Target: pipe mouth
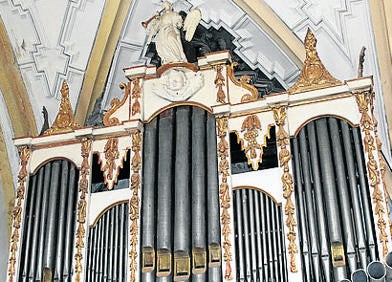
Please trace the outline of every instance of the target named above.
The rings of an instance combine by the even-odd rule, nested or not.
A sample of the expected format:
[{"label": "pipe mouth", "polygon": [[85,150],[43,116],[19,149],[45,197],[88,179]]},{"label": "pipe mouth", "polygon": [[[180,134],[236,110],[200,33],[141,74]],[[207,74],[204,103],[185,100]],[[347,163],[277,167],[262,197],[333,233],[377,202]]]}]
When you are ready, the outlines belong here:
[{"label": "pipe mouth", "polygon": [[386,273],[385,266],[379,261],[373,261],[368,265],[367,270],[368,273],[370,278],[373,279],[381,279],[385,277]]},{"label": "pipe mouth", "polygon": [[348,279],[343,279],[338,282],[352,282]]},{"label": "pipe mouth", "polygon": [[351,278],[352,282],[366,282],[368,281],[368,277],[364,269],[358,269],[352,273]]},{"label": "pipe mouth", "polygon": [[385,263],[387,267],[392,268],[392,252],[389,252],[386,257],[385,259]]}]

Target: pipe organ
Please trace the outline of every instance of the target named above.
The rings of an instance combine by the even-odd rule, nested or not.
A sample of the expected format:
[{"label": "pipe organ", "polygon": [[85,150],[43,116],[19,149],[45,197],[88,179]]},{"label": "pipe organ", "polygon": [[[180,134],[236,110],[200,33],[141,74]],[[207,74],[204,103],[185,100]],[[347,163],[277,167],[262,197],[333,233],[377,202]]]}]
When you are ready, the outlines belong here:
[{"label": "pipe organ", "polygon": [[[121,84],[124,94],[122,100],[114,99],[110,110],[104,115],[102,127],[82,127],[75,122],[68,98],[68,87],[64,81],[59,112],[53,125],[42,136],[18,138],[14,141],[20,152],[20,165],[13,217],[8,268],[8,281],[336,281],[369,275],[375,277],[385,275],[384,263],[390,264],[391,239],[388,202],[382,171],[384,166],[373,108],[372,78],[368,77],[341,82],[332,77],[318,58],[315,39],[309,30],[305,42],[307,57],[298,81],[285,92],[266,95],[259,100],[257,89],[249,84],[249,77],[234,78],[234,65],[228,52],[211,53],[199,58],[198,63],[172,63],[158,67],[138,66],[124,69],[129,82]],[[234,164],[231,148],[239,145],[246,167],[243,171]],[[277,157],[269,166],[262,165],[263,155],[267,150]]]}]

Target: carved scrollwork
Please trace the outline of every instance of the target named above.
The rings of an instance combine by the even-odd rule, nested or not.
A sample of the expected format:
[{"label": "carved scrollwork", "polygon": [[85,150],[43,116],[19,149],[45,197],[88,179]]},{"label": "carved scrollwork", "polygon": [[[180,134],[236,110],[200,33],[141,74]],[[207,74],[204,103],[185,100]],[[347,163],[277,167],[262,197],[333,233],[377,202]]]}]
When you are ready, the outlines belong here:
[{"label": "carved scrollwork", "polygon": [[[378,139],[377,132],[377,122],[375,119],[373,112],[373,103],[374,93],[370,91],[360,91],[355,95],[361,118],[360,120],[361,128],[364,134],[364,149],[368,156],[367,167],[370,186],[373,188],[372,197],[374,213],[377,218],[377,225],[379,232],[379,240],[382,246],[383,257],[385,257],[388,252],[388,242],[389,240],[386,232],[387,228],[385,218],[385,212],[384,202],[388,208],[388,203],[385,202],[383,191],[379,188],[380,182],[380,173],[378,167],[377,161],[373,152],[375,149],[380,154],[381,143]],[[368,114],[369,104],[373,118]],[[373,131],[376,138],[373,137],[371,133]],[[382,161],[380,161],[380,165],[382,168]],[[381,171],[381,178],[382,176],[382,169]]]},{"label": "carved scrollwork", "polygon": [[142,135],[139,130],[131,133],[132,139],[132,145],[131,149],[133,154],[131,161],[131,170],[132,170],[130,191],[132,191],[132,195],[129,202],[130,208],[130,250],[129,254],[130,264],[130,281],[136,281],[137,257],[138,241],[138,236],[139,228],[138,223],[139,219],[140,201],[139,191],[141,187],[141,174],[140,176],[142,161],[141,157]]},{"label": "carved scrollwork", "polygon": [[238,64],[237,62],[233,62],[231,65],[227,66],[228,76],[233,83],[238,86],[250,92],[245,94],[244,94],[241,99],[242,103],[246,102],[255,101],[258,99],[258,89],[253,86],[249,84],[251,80],[251,78],[249,75],[245,75],[241,76],[240,80],[238,81],[235,76],[234,73],[234,69]]},{"label": "carved scrollwork", "polygon": [[214,81],[216,88],[218,88],[216,101],[220,103],[225,103],[226,97],[225,93],[223,89],[223,86],[225,86],[225,79],[222,73],[223,67],[222,65],[218,65],[215,67],[216,71],[216,77]]},{"label": "carved scrollwork", "polygon": [[295,206],[291,197],[294,191],[293,178],[290,172],[289,163],[291,159],[291,155],[290,151],[285,147],[289,145],[289,136],[284,127],[287,114],[286,113],[286,109],[284,106],[281,106],[273,108],[275,122],[278,127],[277,136],[277,143],[280,148],[279,155],[279,161],[280,165],[283,169],[283,174],[281,178],[283,187],[283,197],[285,198],[286,202],[284,209],[285,214],[287,217],[285,222],[287,227],[288,227],[287,238],[289,242],[288,248],[288,252],[290,255],[290,272],[296,272],[298,271],[296,263],[296,255],[298,252],[298,248],[296,244],[296,237],[295,226],[297,225],[295,217]]},{"label": "carved scrollwork", "polygon": [[83,256],[83,249],[85,245],[85,227],[86,217],[87,203],[86,196],[88,192],[88,177],[90,173],[90,168],[89,159],[91,148],[91,140],[87,138],[83,138],[81,144],[81,155],[83,159],[82,162],[80,176],[79,186],[78,190],[79,194],[79,199],[77,205],[77,220],[78,224],[76,232],[76,239],[75,270],[75,275],[76,273],[75,281],[81,281],[81,275],[83,272],[83,266],[82,262]]},{"label": "carved scrollwork", "polygon": [[218,167],[218,171],[221,180],[219,190],[220,197],[221,215],[222,232],[223,240],[222,245],[224,250],[223,254],[223,258],[226,264],[225,275],[225,280],[232,280],[232,270],[231,266],[232,256],[231,249],[232,243],[230,239],[230,235],[232,231],[230,225],[231,220],[229,210],[231,206],[231,199],[228,181],[228,178],[230,174],[229,170],[230,166],[229,161],[229,145],[227,141],[228,131],[228,119],[225,117],[217,118],[217,135],[219,139],[217,146],[218,159],[219,159]]},{"label": "carved scrollwork", "polygon": [[30,150],[27,146],[23,146],[19,148],[20,164],[21,164],[20,169],[18,176],[18,186],[16,192],[16,197],[14,206],[11,212],[12,220],[12,231],[10,245],[10,253],[8,269],[8,273],[9,281],[13,281],[15,273],[16,255],[19,247],[20,233],[21,222],[22,220],[23,203],[25,195],[26,186],[26,182],[28,174],[27,169],[27,164],[30,158]]},{"label": "carved scrollwork", "polygon": [[139,100],[141,97],[141,92],[140,79],[137,77],[132,80],[133,86],[131,97],[133,102],[131,111],[132,115],[133,116],[135,116],[137,114],[141,113],[141,108]]}]

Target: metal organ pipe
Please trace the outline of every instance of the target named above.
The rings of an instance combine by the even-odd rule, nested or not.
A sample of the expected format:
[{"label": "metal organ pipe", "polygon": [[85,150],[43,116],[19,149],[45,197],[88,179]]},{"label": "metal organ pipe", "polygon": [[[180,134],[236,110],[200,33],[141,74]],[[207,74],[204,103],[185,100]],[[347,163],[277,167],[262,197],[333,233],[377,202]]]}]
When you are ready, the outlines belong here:
[{"label": "metal organ pipe", "polygon": [[[335,178],[335,174],[333,168],[333,164],[332,157],[330,153],[330,143],[328,135],[327,136],[328,130],[327,123],[326,119],[319,119],[321,120],[316,120],[317,136],[319,150],[321,162],[320,165],[322,174],[322,178],[324,191],[325,201],[327,212],[329,216],[327,217],[329,229],[329,238],[331,242],[337,242],[342,243],[343,241],[341,227],[340,215],[339,211],[336,187],[334,180]],[[346,276],[346,272],[345,268],[341,267],[334,267],[335,277],[338,279]]]},{"label": "metal organ pipe", "polygon": [[362,210],[361,206],[358,193],[358,186],[357,179],[355,173],[355,164],[353,154],[352,155],[353,150],[350,137],[350,131],[346,122],[340,121],[341,126],[344,148],[344,154],[346,159],[347,171],[349,184],[349,188],[351,196],[351,200],[353,208],[353,215],[355,224],[356,236],[357,243],[361,266],[363,268],[365,268],[367,264],[367,255],[364,226],[362,220],[363,208]]},{"label": "metal organ pipe", "polygon": [[362,142],[360,130],[359,128],[353,128],[353,137],[355,149],[356,160],[358,172],[360,187],[360,192],[362,200],[363,211],[364,219],[364,226],[366,227],[367,243],[369,248],[371,261],[377,260],[377,249],[375,246],[375,236],[373,228],[372,229],[373,223],[372,216],[370,211],[372,210],[370,206],[369,195],[369,191],[366,178],[366,172],[364,166],[364,159],[362,147]]},{"label": "metal organ pipe", "polygon": [[257,260],[256,255],[257,251],[256,242],[256,234],[255,221],[255,217],[256,211],[254,207],[254,189],[250,189],[246,192],[248,192],[248,201],[249,211],[250,231],[250,243],[251,257],[252,273],[252,277],[253,281],[257,281]]},{"label": "metal organ pipe", "polygon": [[369,277],[369,281],[372,282],[379,282],[384,281],[386,274],[385,266],[379,261],[373,261],[368,265],[367,270],[367,272]]},{"label": "metal organ pipe", "polygon": [[[347,207],[341,209],[342,222],[344,227],[343,232],[345,240],[345,245],[346,253],[350,270],[351,273],[357,268],[356,261],[356,253],[355,246],[354,229],[352,223],[350,204],[350,196],[348,193],[345,171],[344,162],[343,156],[344,157],[343,151],[341,146],[341,142],[334,142],[334,148],[332,151],[333,157],[335,161],[335,168],[337,183],[337,189],[339,196],[339,202],[341,207]],[[330,128],[331,134],[335,139],[339,138],[339,134],[338,121],[333,118],[328,120],[328,123]]]},{"label": "metal organ pipe", "polygon": [[306,126],[307,131],[308,135],[309,145],[310,161],[312,169],[313,176],[314,194],[315,205],[317,213],[318,231],[318,241],[320,245],[322,268],[323,266],[323,273],[326,281],[331,281],[330,272],[331,274],[330,265],[330,257],[328,244],[327,239],[327,221],[325,217],[324,200],[323,191],[321,181],[321,177],[319,169],[319,162],[320,162],[318,154],[316,135],[315,128],[315,123],[313,122]]},{"label": "metal organ pipe", "polygon": [[28,279],[29,271],[28,267],[29,265],[27,258],[30,257],[25,253],[29,254],[31,249],[32,241],[33,225],[34,221],[39,219],[33,218],[34,212],[34,208],[37,201],[36,197],[37,193],[37,185],[38,177],[35,177],[30,180],[30,182],[28,190],[28,194],[26,203],[27,211],[27,215],[25,220],[24,237],[23,241],[26,244],[22,248],[21,261],[21,265],[22,263],[21,270],[22,272],[20,276],[24,282]]},{"label": "metal organ pipe", "polygon": [[63,259],[64,257],[64,248],[65,240],[64,240],[66,221],[66,212],[67,202],[68,198],[64,196],[67,194],[69,174],[69,165],[67,161],[63,160],[61,163],[61,176],[60,193],[60,197],[58,207],[58,229],[56,241],[57,245],[57,252],[56,265],[54,273],[54,279],[60,279],[63,275],[62,270],[64,263]]},{"label": "metal organ pipe", "polygon": [[54,272],[54,258],[56,250],[55,249],[55,240],[57,236],[57,228],[56,224],[57,218],[56,214],[57,206],[57,202],[60,183],[59,179],[60,169],[60,161],[54,161],[52,164],[51,178],[50,183],[49,194],[48,217],[45,232],[45,237],[43,263],[43,267],[49,268],[53,274]]},{"label": "metal organ pipe", "polygon": [[[192,173],[191,177],[192,181],[192,228],[192,251],[197,250],[194,248],[198,248],[206,253],[207,246],[206,229],[206,215],[205,211],[206,201],[206,171],[205,167],[206,161],[206,146],[205,142],[206,138],[205,119],[205,111],[195,107],[192,112],[192,147]],[[199,269],[192,269],[193,272],[192,281],[206,281],[206,268],[202,269],[201,265]]]},{"label": "metal organ pipe", "polygon": [[38,188],[43,186],[44,173],[45,171],[42,167],[34,177],[38,177],[36,197],[36,201],[34,203],[34,212],[35,218],[34,222],[32,238],[30,240],[32,241],[31,246],[31,256],[28,261],[24,262],[29,264],[29,269],[28,276],[30,280],[34,280],[36,275],[37,252],[38,247],[39,235],[39,231],[42,218],[41,217],[41,212],[42,192],[43,188]]},{"label": "metal organ pipe", "polygon": [[392,252],[389,252],[385,259],[386,277],[386,281],[392,281]]},{"label": "metal organ pipe", "polygon": [[318,232],[316,222],[316,214],[313,200],[312,181],[310,173],[311,172],[309,162],[307,143],[307,139],[306,137],[305,130],[301,130],[299,134],[299,143],[301,158],[302,162],[301,162],[303,174],[303,179],[305,191],[304,192],[304,196],[306,200],[306,206],[305,206],[309,229],[309,234],[310,240],[309,240],[311,256],[313,273],[313,278],[316,282],[320,280],[320,264],[319,262],[320,258],[319,251]]},{"label": "metal organ pipe", "polygon": [[190,174],[189,170],[190,158],[190,132],[189,132],[190,116],[189,107],[181,107],[177,109],[176,118],[176,125],[175,170],[176,174],[174,180],[175,184],[174,199],[174,206],[175,210],[174,215],[174,251],[182,250],[189,254],[190,236],[190,232],[191,228],[190,223],[190,201],[189,203],[190,195]]},{"label": "metal organ pipe", "polygon": [[244,234],[242,220],[243,218],[241,205],[242,203],[241,195],[241,191],[240,190],[236,190],[234,191],[236,198],[236,223],[237,227],[238,245],[238,253],[239,271],[239,275],[240,281],[245,281],[246,277],[245,270],[245,264],[246,266],[245,260],[244,239],[243,232]]},{"label": "metal organ pipe", "polygon": [[[142,218],[141,225],[141,247],[148,247],[155,249],[155,201],[154,197],[156,181],[156,161],[154,157],[156,155],[157,135],[157,119],[153,119],[151,122],[145,125],[143,143],[143,182],[143,189],[141,217]],[[146,282],[150,282],[155,281],[155,270],[150,272],[142,272],[141,281]]]},{"label": "metal organ pipe", "polygon": [[263,266],[263,259],[262,238],[262,232],[264,232],[261,228],[260,217],[259,192],[258,194],[255,190],[254,193],[254,199],[255,215],[256,227],[255,225],[257,237],[256,235],[257,249],[257,261],[258,273],[260,280],[260,281],[264,281]]},{"label": "metal organ pipe", "polygon": [[368,277],[365,271],[366,270],[361,269],[357,269],[359,270],[356,270],[352,273],[351,278],[352,282],[366,282],[368,281]]},{"label": "metal organ pipe", "polygon": [[[208,114],[206,124],[206,132],[207,142],[206,147],[207,157],[206,155],[207,163],[207,218],[208,234],[207,234],[209,246],[216,245],[220,246],[220,216],[219,197],[218,178],[217,155],[216,132],[216,125],[215,116]],[[218,266],[208,266],[208,278],[210,282],[219,281],[221,280],[221,268]]]},{"label": "metal organ pipe", "polygon": [[79,174],[74,165],[70,165],[69,177],[68,201],[66,215],[65,239],[65,243],[64,248],[66,251],[64,255],[63,278],[64,281],[71,281],[72,265],[73,240],[74,232],[74,226],[75,214],[74,212],[76,208],[77,196],[77,181]]},{"label": "metal organ pipe", "polygon": [[[157,199],[157,206],[158,210],[157,219],[157,247],[158,251],[161,249],[172,251],[172,227],[171,223],[172,213],[172,201],[171,197],[172,193],[172,154],[173,150],[172,146],[173,134],[173,109],[169,109],[161,115],[159,122],[159,145],[158,168],[159,172],[157,181],[159,189]],[[157,281],[171,281],[172,279],[171,275],[163,277],[158,277]]]},{"label": "metal organ pipe", "polygon": [[303,258],[303,262],[305,273],[308,279],[311,279],[312,268],[310,259],[309,248],[309,241],[307,227],[306,206],[304,202],[304,196],[302,176],[301,170],[298,140],[292,139],[292,144],[294,159],[296,160],[294,169],[295,173],[296,189],[297,195],[296,197],[298,204],[299,215],[298,213],[299,221],[299,225],[301,232],[301,239],[302,243],[301,245]]}]

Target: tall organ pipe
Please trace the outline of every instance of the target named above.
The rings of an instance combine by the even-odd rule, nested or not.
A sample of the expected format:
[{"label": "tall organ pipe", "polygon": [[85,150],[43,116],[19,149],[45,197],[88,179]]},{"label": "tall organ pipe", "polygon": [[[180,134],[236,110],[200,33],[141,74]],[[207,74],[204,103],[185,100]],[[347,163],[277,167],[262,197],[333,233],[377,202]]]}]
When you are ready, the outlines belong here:
[{"label": "tall organ pipe", "polygon": [[176,126],[175,171],[176,173],[174,181],[175,182],[174,203],[175,210],[174,217],[174,251],[182,250],[189,254],[190,236],[190,189],[190,174],[189,170],[190,158],[190,133],[189,129],[190,119],[190,109],[187,107],[181,107],[177,109],[176,118]]},{"label": "tall organ pipe", "polygon": [[38,251],[38,256],[36,268],[37,274],[36,278],[39,280],[43,279],[42,278],[42,273],[43,263],[44,249],[45,241],[46,227],[48,220],[47,221],[48,209],[49,195],[51,176],[51,169],[52,163],[47,163],[44,168],[45,170],[45,174],[44,181],[42,189],[43,189],[43,196],[41,208],[42,210],[41,219],[42,217],[42,222],[40,226],[40,233]]},{"label": "tall organ pipe", "polygon": [[[201,248],[205,251],[207,249],[206,242],[207,242],[206,233],[206,215],[205,211],[206,201],[206,176],[205,172],[206,156],[206,146],[205,142],[206,138],[205,119],[205,111],[202,109],[194,107],[192,113],[192,159],[192,221],[192,248]],[[193,274],[192,281],[206,281],[206,272],[198,274]]]},{"label": "tall organ pipe", "polygon": [[21,250],[22,254],[21,255],[21,269],[22,273],[20,275],[23,281],[27,281],[29,272],[28,265],[29,267],[28,259],[30,256],[25,253],[30,254],[30,251],[32,243],[33,224],[36,219],[33,218],[34,212],[34,208],[37,204],[37,198],[36,200],[37,190],[37,185],[38,177],[34,177],[30,179],[29,189],[28,187],[26,206],[27,208],[27,215],[25,220],[24,236],[23,243],[25,243]]},{"label": "tall organ pipe", "polygon": [[355,148],[356,161],[358,165],[358,171],[360,186],[360,192],[362,196],[362,202],[364,218],[364,226],[366,227],[366,231],[367,239],[369,247],[371,260],[372,261],[376,260],[378,256],[377,253],[377,249],[375,246],[375,236],[374,231],[372,227],[373,223],[369,198],[369,191],[366,178],[365,179],[366,173],[364,169],[364,161],[361,136],[359,127],[353,130],[353,136]]},{"label": "tall organ pipe", "polygon": [[[334,148],[332,151],[333,157],[335,161],[335,168],[339,198],[340,206],[348,208],[341,208],[342,221],[344,226],[343,230],[345,241],[346,250],[350,271],[353,272],[357,268],[356,261],[356,253],[355,246],[354,229],[352,223],[351,210],[349,207],[351,206],[350,201],[350,196],[348,193],[345,171],[344,162],[343,156],[344,157],[343,151],[341,146],[341,142],[334,142]],[[329,125],[331,134],[337,138],[339,135],[338,120],[333,118],[328,120]]]},{"label": "tall organ pipe", "polygon": [[240,204],[241,202],[242,216],[242,220],[244,231],[243,229],[244,239],[244,244],[245,262],[246,276],[246,280],[251,280],[251,253],[249,235],[249,216],[247,208],[247,197],[245,188],[240,190],[241,194],[241,198]]},{"label": "tall organ pipe", "polygon": [[261,221],[260,212],[261,212],[259,202],[259,194],[261,194],[254,191],[254,201],[255,211],[256,231],[257,237],[256,235],[257,249],[257,258],[258,266],[257,264],[258,269],[258,273],[260,281],[264,281],[263,267],[263,263],[262,242],[262,233],[264,232],[261,228],[260,219]]},{"label": "tall organ pipe", "polygon": [[[326,208],[329,215],[327,219],[329,228],[329,237],[331,242],[339,242],[343,243],[341,227],[340,215],[339,211],[336,187],[334,180],[335,178],[333,167],[332,157],[330,153],[330,144],[329,137],[325,136],[328,131],[327,123],[326,119],[320,119],[316,120],[317,136],[318,143],[321,162],[320,165],[322,173],[322,177],[324,192]],[[342,278],[346,276],[346,269],[342,267],[334,267],[335,278]]]},{"label": "tall organ pipe", "polygon": [[43,267],[49,268],[54,274],[54,263],[55,249],[56,245],[55,242],[57,235],[57,230],[56,226],[57,218],[56,214],[58,202],[57,201],[60,183],[59,179],[60,173],[60,167],[61,161],[54,161],[52,164],[52,168],[49,193],[48,217],[45,232],[45,237],[46,235],[44,246]]},{"label": "tall organ pipe", "polygon": [[74,224],[75,216],[74,212],[76,207],[77,195],[77,191],[76,182],[77,184],[78,171],[76,170],[74,164],[70,166],[69,180],[70,186],[68,190],[68,198],[66,222],[65,233],[65,244],[64,248],[65,252],[64,256],[63,277],[63,281],[71,281],[72,265],[72,261],[74,228]]},{"label": "tall organ pipe", "polygon": [[245,256],[244,237],[243,224],[242,219],[243,221],[242,208],[242,201],[241,192],[240,190],[236,190],[234,191],[236,198],[236,216],[237,231],[238,237],[238,259],[240,268],[239,271],[239,275],[240,281],[245,281],[246,277],[245,268],[246,263],[245,260]]},{"label": "tall organ pipe", "polygon": [[[206,146],[207,154],[207,208],[208,244],[220,244],[220,220],[219,216],[220,212],[219,201],[218,177],[217,158],[216,131],[216,125],[215,116],[208,114],[207,117],[206,128],[207,142]],[[208,268],[208,278],[210,282],[219,281],[221,280],[221,271],[220,267],[215,266]]]},{"label": "tall organ pipe", "polygon": [[327,238],[327,223],[325,217],[324,202],[323,191],[321,181],[321,177],[319,169],[319,165],[320,161],[318,155],[317,148],[317,144],[314,121],[307,125],[307,129],[309,142],[310,160],[312,168],[313,176],[315,200],[315,204],[317,213],[318,230],[319,240],[321,255],[321,260],[323,269],[323,273],[326,281],[331,281],[330,272],[331,274],[329,257],[330,258],[328,245]]},{"label": "tall organ pipe", "polygon": [[261,221],[262,238],[263,246],[263,253],[264,275],[267,282],[269,278],[270,280],[270,272],[273,270],[269,268],[268,247],[268,234],[267,236],[268,231],[269,231],[266,223],[268,220],[268,218],[265,212],[266,208],[265,201],[266,196],[263,192],[259,197],[260,205],[260,211],[262,212]]},{"label": "tall organ pipe", "polygon": [[301,232],[301,238],[302,244],[301,244],[305,274],[310,281],[312,272],[309,250],[309,243],[307,227],[306,208],[304,201],[304,194],[302,182],[300,162],[298,140],[293,138],[292,143],[294,159],[299,161],[295,161],[295,169],[294,167],[295,174],[296,188],[297,194],[296,199],[298,203],[299,209],[298,207],[299,213],[298,215],[299,219],[299,224]]},{"label": "tall organ pipe", "polygon": [[257,281],[257,263],[256,252],[257,254],[256,240],[255,215],[257,212],[254,207],[254,192],[256,192],[252,189],[247,189],[248,195],[248,202],[249,210],[250,232],[250,245],[251,255],[252,273],[252,277],[253,281]]},{"label": "tall organ pipe", "polygon": [[[171,198],[172,192],[172,154],[173,150],[172,146],[173,134],[173,109],[170,109],[163,113],[162,113],[159,122],[159,142],[158,171],[159,169],[158,180],[159,194],[157,198],[157,207],[159,212],[157,216],[157,249],[166,249],[172,252],[172,227],[171,223],[172,213],[172,202]],[[158,277],[157,281],[172,281],[171,275],[164,277]]]},{"label": "tall organ pipe", "polygon": [[42,167],[38,172],[38,176],[37,175],[34,177],[38,177],[37,187],[37,192],[36,199],[34,207],[34,213],[35,217],[33,229],[31,248],[32,252],[31,256],[27,262],[29,263],[29,271],[28,276],[30,280],[34,280],[36,276],[37,254],[38,245],[39,237],[39,231],[42,220],[41,214],[42,210],[41,208],[43,187],[44,175],[45,171]]},{"label": "tall organ pipe", "polygon": [[[156,161],[154,157],[156,155],[157,141],[157,119],[153,119],[151,122],[145,125],[143,143],[143,171],[142,169],[143,177],[143,182],[142,180],[143,188],[142,207],[141,246],[144,247],[150,247],[155,249],[155,205],[154,194],[156,178]],[[141,280],[144,282],[150,282],[155,281],[155,271],[153,272],[142,272]]]},{"label": "tall organ pipe", "polygon": [[363,212],[359,200],[358,189],[358,185],[355,173],[355,166],[353,154],[353,150],[350,137],[350,131],[346,122],[340,121],[341,126],[344,148],[345,156],[347,165],[347,169],[349,185],[353,210],[353,214],[355,225],[356,232],[356,237],[360,259],[361,267],[365,269],[367,262],[367,252],[366,247],[364,227],[362,223],[362,216]]},{"label": "tall organ pipe", "polygon": [[[63,257],[64,259],[64,244],[65,242],[64,237],[66,221],[66,217],[67,197],[64,196],[68,193],[67,192],[69,184],[68,182],[69,174],[69,163],[63,159],[61,162],[61,171],[60,197],[58,207],[58,229],[56,242],[57,244],[57,252],[56,265],[54,273],[54,279],[58,279],[62,278],[62,274],[63,269],[62,268],[64,264]],[[71,202],[71,200],[68,201]]]},{"label": "tall organ pipe", "polygon": [[320,264],[319,262],[320,258],[319,251],[318,232],[316,224],[316,216],[315,209],[313,199],[312,184],[311,180],[309,160],[308,155],[307,140],[305,130],[301,130],[299,134],[299,140],[303,177],[305,191],[304,195],[306,200],[306,206],[309,231],[310,240],[309,240],[312,262],[312,266],[314,277],[312,278],[316,281],[320,281]]}]

